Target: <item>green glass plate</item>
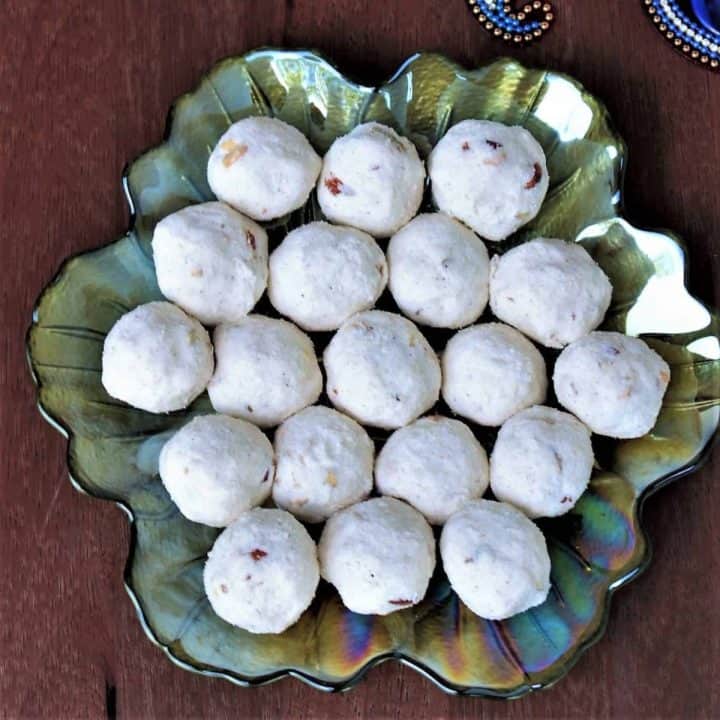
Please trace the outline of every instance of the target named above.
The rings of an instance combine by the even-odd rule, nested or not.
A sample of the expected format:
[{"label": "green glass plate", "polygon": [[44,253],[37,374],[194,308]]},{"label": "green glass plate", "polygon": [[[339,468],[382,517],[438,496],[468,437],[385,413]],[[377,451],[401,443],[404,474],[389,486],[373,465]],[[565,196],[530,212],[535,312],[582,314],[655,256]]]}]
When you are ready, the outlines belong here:
[{"label": "green glass plate", "polygon": [[[261,50],[220,62],[194,90],[174,103],[165,141],[129,165],[123,180],[133,214],[132,230],[117,242],[68,260],[39,299],[28,336],[29,357],[43,415],[69,438],[68,464],[74,485],[91,495],[120,503],[132,520],[133,538],[124,580],[148,636],[182,667],[245,685],[261,684],[291,674],[323,690],[349,689],[371,665],[393,658],[417,668],[447,691],[512,698],[557,681],[602,633],[612,592],[637,575],[648,562],[648,544],[639,519],[643,501],[654,489],[693,470],[708,452],[718,426],[720,407],[720,349],[717,316],[690,295],[685,286],[687,263],[683,244],[672,233],[637,230],[621,217],[621,192],[625,147],[610,125],[605,108],[575,81],[557,73],[527,69],[507,58],[469,71],[438,55],[422,54],[410,58],[387,84],[375,89],[350,82],[318,54],[303,51]],[[372,119],[395,126],[426,154],[448,126],[466,118],[486,118],[527,127],[544,146],[552,185],[539,216],[495,251],[540,234],[580,240],[614,282],[614,297],[604,327],[644,336],[672,365],[672,381],[656,426],[646,438],[619,442],[595,437],[598,465],[588,491],[568,516],[542,523],[552,558],[552,591],[545,604],[500,623],[481,620],[461,605],[438,567],[426,599],[418,606],[383,617],[356,615],[343,608],[332,588],[322,583],[317,598],[298,623],[280,636],[253,635],[227,625],[212,612],[202,589],[202,562],[218,531],[183,519],[157,477],[157,452],[169,435],[195,413],[211,410],[205,394],[185,412],[156,416],[129,407],[107,396],[100,383],[102,339],[120,315],[141,303],[159,298],[149,241],[157,220],[183,206],[212,198],[205,177],[206,158],[229,123],[252,114],[272,114],[300,128],[320,153],[359,122]],[[319,215],[314,202],[270,228],[274,243],[290,227]],[[434,346],[441,348],[448,335],[429,333]],[[488,448],[493,434],[476,429]]]}]

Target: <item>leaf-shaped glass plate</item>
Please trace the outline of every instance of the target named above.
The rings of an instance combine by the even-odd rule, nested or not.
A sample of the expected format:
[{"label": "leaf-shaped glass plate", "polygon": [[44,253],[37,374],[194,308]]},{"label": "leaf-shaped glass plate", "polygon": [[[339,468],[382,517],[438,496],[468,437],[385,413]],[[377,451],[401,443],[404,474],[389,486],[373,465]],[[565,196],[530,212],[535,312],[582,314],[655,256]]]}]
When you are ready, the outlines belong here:
[{"label": "leaf-shaped glass plate", "polygon": [[[392,657],[417,668],[447,691],[512,698],[557,681],[603,632],[611,592],[637,575],[648,561],[648,548],[639,517],[643,500],[657,487],[694,469],[708,451],[718,426],[720,367],[717,318],[685,289],[686,255],[681,242],[669,233],[640,231],[620,217],[624,145],[612,129],[605,109],[574,80],[556,73],[527,69],[507,58],[469,71],[436,54],[411,57],[387,84],[375,89],[350,82],[317,53],[262,49],[218,64],[192,92],[178,99],[171,113],[166,140],[128,166],[123,183],[134,215],[131,231],[117,242],[67,261],[40,298],[28,336],[29,355],[43,414],[68,437],[71,479],[80,490],[120,503],[133,521],[133,539],[126,571],[126,584],[147,634],[182,667],[252,686],[291,674],[321,689],[350,688],[370,666]],[[544,146],[552,185],[539,217],[495,251],[539,234],[579,239],[612,278],[615,296],[604,326],[645,337],[672,365],[672,381],[655,429],[645,438],[620,442],[595,438],[598,467],[588,491],[568,516],[543,523],[552,558],[552,592],[543,605],[503,622],[486,622],[469,612],[450,589],[440,567],[422,604],[386,617],[360,616],[345,610],[332,589],[322,583],[316,600],[295,626],[279,636],[253,635],[227,625],[210,610],[201,582],[203,560],[218,531],[184,520],[170,500],[157,476],[157,454],[164,440],[193,414],[211,410],[205,395],[183,412],[157,416],[130,408],[106,395],[100,382],[103,337],[121,314],[142,303],[159,298],[149,244],[157,220],[183,206],[212,198],[204,175],[208,153],[229,123],[252,114],[272,114],[300,128],[322,154],[334,139],[366,119],[394,125],[426,154],[448,126],[465,118],[487,118],[527,127]],[[318,215],[314,201],[270,229],[275,243],[287,228]],[[429,333],[434,346],[441,348],[448,335]],[[474,428],[489,447],[493,434]]]}]

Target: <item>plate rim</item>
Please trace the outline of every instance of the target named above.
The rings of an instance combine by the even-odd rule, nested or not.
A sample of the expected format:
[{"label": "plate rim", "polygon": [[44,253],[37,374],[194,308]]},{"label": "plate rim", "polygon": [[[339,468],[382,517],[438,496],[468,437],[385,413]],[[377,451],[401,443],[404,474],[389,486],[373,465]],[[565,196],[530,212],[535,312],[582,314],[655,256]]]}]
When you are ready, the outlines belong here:
[{"label": "plate rim", "polygon": [[665,228],[641,228],[630,222],[625,213],[625,180],[628,161],[628,147],[618,132],[604,102],[590,92],[573,76],[551,69],[528,66],[514,58],[503,55],[469,68],[437,51],[418,51],[406,58],[384,83],[366,86],[345,73],[321,51],[311,48],[286,48],[263,46],[244,53],[225,56],[219,59],[203,72],[191,89],[175,97],[168,110],[161,141],[145,148],[123,166],[121,185],[129,213],[128,230],[115,240],[73,253],[63,259],[49,281],[43,286],[34,303],[24,342],[26,359],[36,391],[36,406],[43,419],[66,439],[65,455],[70,483],[81,494],[112,502],[127,515],[130,526],[130,540],[123,572],[123,584],[146,636],[174,665],[199,675],[223,679],[242,687],[260,687],[290,676],[318,690],[331,693],[348,691],[356,686],[372,668],[391,660],[397,661],[414,669],[446,693],[462,696],[476,696],[494,699],[516,699],[538,690],[551,687],[567,675],[588,650],[605,635],[614,593],[641,575],[648,567],[652,558],[652,544],[643,522],[643,513],[646,500],[667,485],[699,470],[709,458],[720,436],[719,422],[701,450],[683,466],[653,481],[636,496],[635,507],[639,536],[645,548],[637,563],[608,586],[598,624],[583,642],[579,643],[565,662],[558,662],[548,678],[536,683],[525,683],[506,690],[496,690],[490,687],[457,685],[417,660],[399,651],[384,653],[369,660],[349,677],[336,681],[320,679],[294,668],[284,668],[263,675],[245,676],[225,670],[214,670],[194,665],[177,656],[170,647],[159,640],[150,626],[131,576],[137,538],[135,517],[132,508],[125,502],[106,494],[90,490],[79,480],[72,453],[75,434],[43,405],[40,396],[43,385],[36,370],[31,350],[31,336],[37,324],[39,309],[46,294],[61,280],[68,264],[78,258],[125,240],[137,239],[135,232],[137,212],[129,181],[130,170],[137,160],[170,141],[176,108],[182,100],[196,93],[203,81],[224,63],[248,60],[270,54],[297,55],[316,60],[328,67],[345,82],[371,95],[400,78],[413,63],[421,58],[436,57],[459,70],[469,72],[497,65],[514,65],[523,70],[539,72],[568,81],[584,95],[591,97],[602,113],[614,140],[620,148],[618,160],[615,214],[605,221],[621,220],[634,230],[657,233],[670,238],[681,250],[683,261],[683,282],[686,293],[714,316],[717,310],[692,294],[689,285],[689,258],[686,244],[678,234]]}]

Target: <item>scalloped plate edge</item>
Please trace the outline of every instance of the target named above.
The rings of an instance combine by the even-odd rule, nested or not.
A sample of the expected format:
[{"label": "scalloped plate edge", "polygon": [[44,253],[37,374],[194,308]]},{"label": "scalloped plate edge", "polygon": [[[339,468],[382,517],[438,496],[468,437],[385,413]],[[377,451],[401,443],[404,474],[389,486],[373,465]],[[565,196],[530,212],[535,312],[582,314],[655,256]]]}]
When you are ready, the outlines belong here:
[{"label": "scalloped plate edge", "polygon": [[[683,467],[657,479],[644,489],[635,502],[635,514],[645,550],[640,559],[609,586],[604,598],[602,616],[594,631],[576,647],[574,653],[541,683],[519,685],[504,692],[485,687],[459,686],[449,682],[421,663],[399,652],[386,653],[371,659],[350,677],[339,681],[323,681],[297,670],[286,668],[267,675],[246,677],[225,671],[197,667],[176,656],[170,648],[159,640],[149,625],[139,598],[131,582],[131,573],[137,537],[134,514],[131,507],[118,499],[89,490],[78,477],[71,455],[73,433],[38,400],[37,406],[42,417],[66,439],[66,460],[69,480],[74,488],[83,494],[115,503],[126,514],[130,522],[131,535],[124,572],[124,584],[145,634],[178,667],[204,676],[224,679],[242,687],[259,687],[289,676],[293,677],[316,689],[328,692],[349,691],[362,680],[370,669],[389,660],[396,660],[416,670],[444,691],[456,695],[479,696],[497,699],[516,699],[536,690],[550,687],[567,675],[588,649],[598,642],[604,634],[608,623],[610,606],[615,592],[636,578],[649,566],[652,555],[651,543],[642,520],[644,502],[659,489],[696,471],[707,461],[719,436],[718,426],[701,451]],[[263,47],[238,56],[229,56],[218,61],[203,75],[193,89],[177,97],[168,111],[162,142],[147,148],[126,165],[122,174],[122,187],[130,212],[129,228],[125,236],[134,235],[136,219],[135,204],[128,184],[128,173],[133,163],[149,151],[169,142],[175,109],[180,100],[196,91],[203,79],[224,62],[255,57],[272,52],[311,56],[323,62],[347,82],[359,89],[377,91],[379,86],[368,86],[351,80],[319,51],[307,49],[287,50]],[[30,373],[39,393],[42,387],[30,350],[30,340],[45,293],[60,280],[68,263],[75,258],[111,244],[113,242],[73,254],[63,260],[54,276],[41,291],[33,307],[32,320],[25,337],[25,351]],[[623,210],[625,169],[627,165],[627,147],[623,139],[618,135],[603,103],[594,97],[616,140],[623,149],[618,174],[618,192],[617,217],[626,220]],[[395,82],[420,56],[438,56],[463,72],[468,69],[436,52],[417,52],[405,60],[383,85]],[[705,304],[690,293],[687,284],[689,265],[686,245],[676,233],[662,229],[649,229],[669,237],[680,248],[683,256],[685,287],[686,293],[708,310]],[[569,81],[583,93],[588,94],[583,85],[572,77],[563,73],[552,71],[556,75]],[[526,67],[513,58],[500,57],[488,64],[507,62]]]}]

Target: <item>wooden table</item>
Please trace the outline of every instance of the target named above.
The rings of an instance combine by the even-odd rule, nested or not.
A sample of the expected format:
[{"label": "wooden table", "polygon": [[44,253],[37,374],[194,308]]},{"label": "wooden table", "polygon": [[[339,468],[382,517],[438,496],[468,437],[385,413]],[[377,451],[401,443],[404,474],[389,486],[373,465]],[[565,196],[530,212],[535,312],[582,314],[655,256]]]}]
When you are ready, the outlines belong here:
[{"label": "wooden table", "polygon": [[23,338],[35,297],[66,255],[113,240],[126,229],[129,214],[118,183],[124,163],[161,138],[167,109],[174,97],[194,86],[202,72],[221,57],[263,45],[319,48],[356,78],[371,84],[385,79],[404,58],[419,49],[437,50],[471,67],[502,53],[571,73],[606,102],[631,151],[626,187],[628,214],[637,225],[672,227],[686,238],[692,258],[691,285],[701,298],[716,305],[720,244],[720,75],[712,75],[673,52],[645,17],[639,0],[557,0],[558,22],[547,37],[529,49],[512,48],[490,38],[471,18],[463,0],[216,0],[212,4],[189,0],[63,0],[3,0],[0,7],[0,221],[3,262],[0,385],[0,504],[0,717],[280,717],[301,718],[548,717],[720,717],[720,484],[718,455],[700,473],[665,490],[649,502],[645,519],[656,552],[650,571],[616,596],[606,636],[556,688],[511,703],[448,697],[410,669],[390,664],[373,669],[361,685],[345,695],[324,695],[290,679],[261,689],[247,690],[178,670],[145,638],[121,583],[129,536],[127,520],[116,507],[77,494],[66,479],[65,441],[39,418],[24,357]]}]

